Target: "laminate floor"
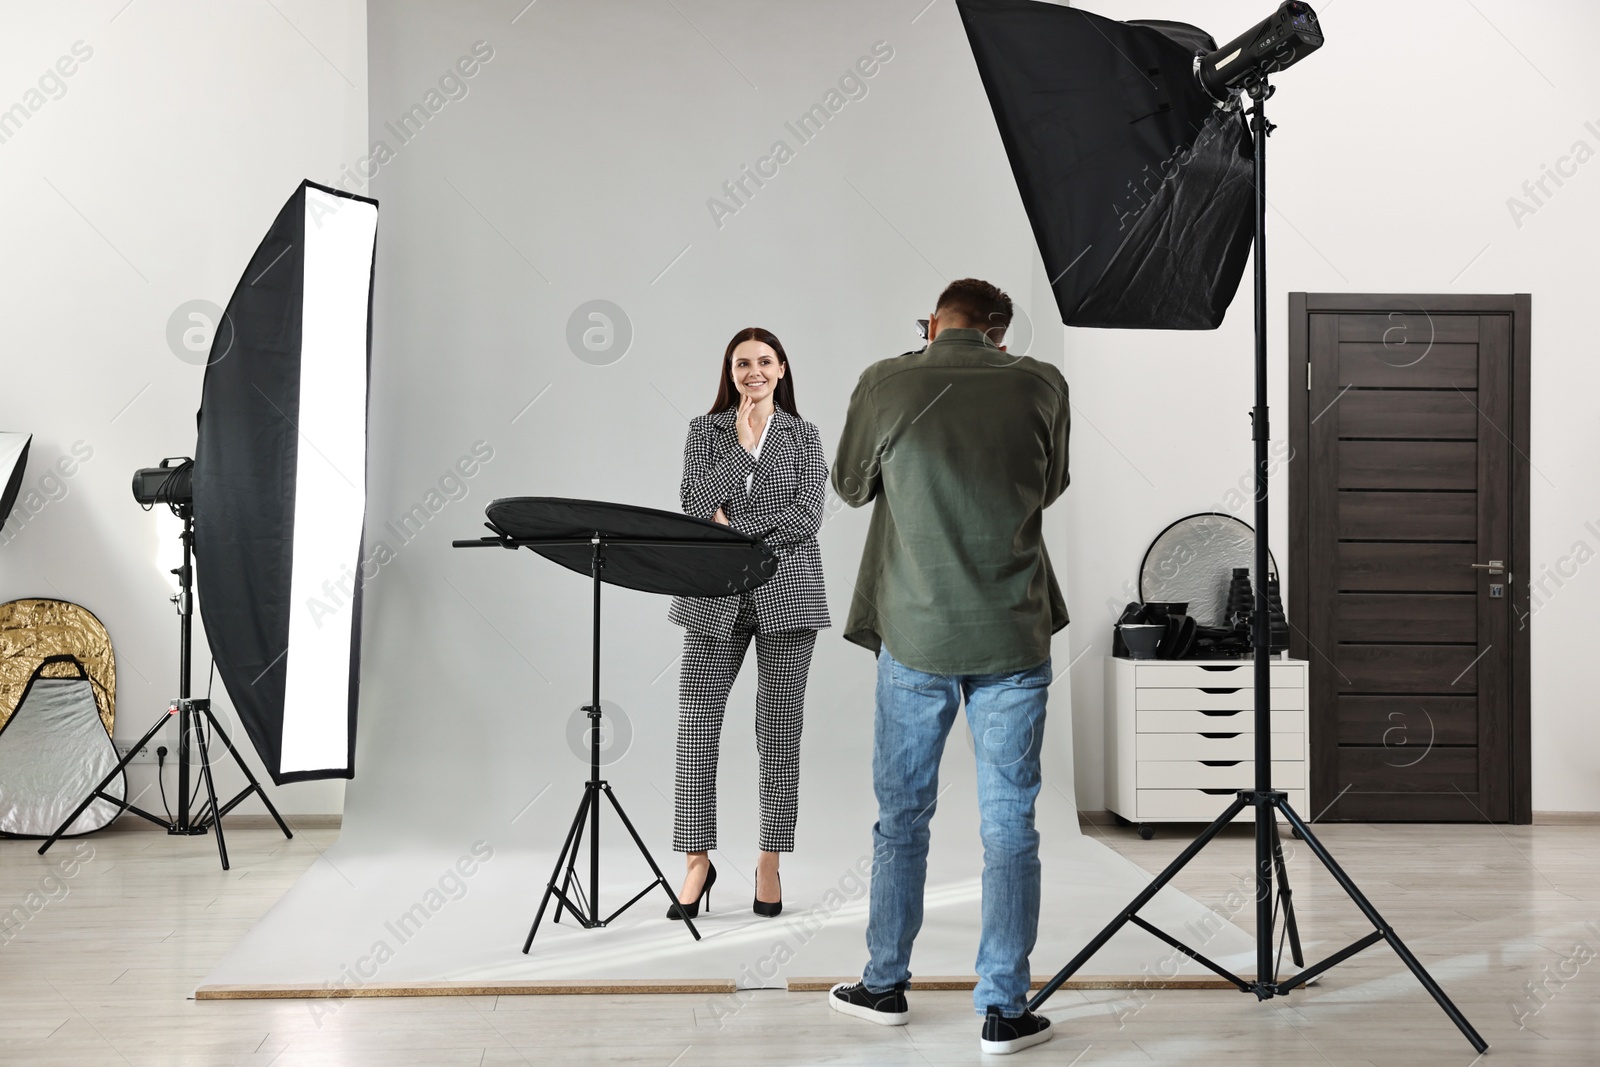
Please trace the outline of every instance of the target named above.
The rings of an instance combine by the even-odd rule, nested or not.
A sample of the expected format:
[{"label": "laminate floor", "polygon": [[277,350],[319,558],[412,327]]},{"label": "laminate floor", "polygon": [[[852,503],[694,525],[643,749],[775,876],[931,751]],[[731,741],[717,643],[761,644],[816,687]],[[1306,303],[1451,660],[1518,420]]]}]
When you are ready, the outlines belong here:
[{"label": "laminate floor", "polygon": [[[219,871],[212,842],[143,831],[111,831],[35,856],[33,842],[0,840],[0,1063],[24,1065],[391,1065],[628,1064],[681,1067],[703,1064],[819,1064],[934,1065],[982,1062],[968,993],[913,993],[911,1025],[882,1029],[828,1011],[820,994],[763,990],[714,995],[428,997],[403,999],[192,1001],[188,994],[212,966],[335,839],[337,830],[305,829],[289,842],[268,829],[230,829],[233,870]],[[1483,1063],[1589,1065],[1600,1055],[1600,826],[1328,825],[1321,838],[1492,1045]],[[1390,951],[1380,944],[1337,967],[1314,989],[1264,1003],[1233,991],[1101,990],[1059,993],[1047,1006],[1059,1032],[1054,1042],[1019,1054],[1017,1064],[1369,1065],[1472,1064],[1477,1056]],[[1369,927],[1299,842],[1287,842],[1299,921],[1313,959],[1362,935]],[[1192,864],[1180,886],[1224,915],[1247,924],[1251,837],[1232,829]],[[1121,853],[1149,870],[1160,869],[1185,840],[1177,829],[1143,843],[1130,830],[1091,828]],[[1035,959],[1035,972],[1047,973],[1064,961]],[[1047,901],[1043,922],[1072,901]]]}]

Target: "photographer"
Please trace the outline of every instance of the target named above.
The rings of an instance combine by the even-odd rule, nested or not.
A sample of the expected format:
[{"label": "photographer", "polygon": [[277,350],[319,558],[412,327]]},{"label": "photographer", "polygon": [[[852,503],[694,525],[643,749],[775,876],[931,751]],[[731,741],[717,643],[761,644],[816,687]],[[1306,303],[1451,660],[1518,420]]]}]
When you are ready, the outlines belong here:
[{"label": "photographer", "polygon": [[867,966],[860,981],[830,991],[831,1008],[889,1026],[906,1023],[910,952],[922,921],[929,825],[937,803],[939,758],[963,697],[976,746],[984,866],[976,1009],[985,1016],[980,1048],[1004,1054],[1050,1039],[1050,1021],[1026,1010],[1040,899],[1040,868],[1034,819],[1053,633],[1067,625],[1067,613],[1042,540],[1042,512],[1066,488],[1070,415],[1066,381],[1056,368],[1030,358],[1008,356],[1000,342],[1012,318],[1012,301],[989,282],[965,278],[947,286],[929,319],[927,348],[877,363],[865,370],[852,396],[832,475],[835,489],[853,507],[875,502],[845,636],[878,655],[873,770],[879,813],[873,832],[878,865],[872,877]]}]

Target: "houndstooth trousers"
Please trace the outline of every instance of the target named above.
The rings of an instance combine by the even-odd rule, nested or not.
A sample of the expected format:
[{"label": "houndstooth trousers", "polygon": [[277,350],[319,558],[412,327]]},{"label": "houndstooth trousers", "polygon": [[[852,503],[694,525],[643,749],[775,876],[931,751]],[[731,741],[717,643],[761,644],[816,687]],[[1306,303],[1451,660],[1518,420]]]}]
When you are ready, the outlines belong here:
[{"label": "houndstooth trousers", "polygon": [[730,640],[686,629],[680,676],[674,811],[674,850],[682,852],[707,851],[717,846],[716,780],[721,731],[728,694],[738,674],[753,636],[756,644],[758,675],[755,727],[759,766],[760,850],[778,852],[793,852],[798,795],[799,754],[805,691],[817,630],[807,629],[770,634],[757,634],[751,596],[743,593]]}]

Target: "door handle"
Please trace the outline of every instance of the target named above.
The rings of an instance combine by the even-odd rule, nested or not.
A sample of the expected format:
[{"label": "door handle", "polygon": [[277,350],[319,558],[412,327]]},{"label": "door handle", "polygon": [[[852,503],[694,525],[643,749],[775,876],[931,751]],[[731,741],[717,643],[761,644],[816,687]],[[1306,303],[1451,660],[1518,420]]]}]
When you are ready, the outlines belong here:
[{"label": "door handle", "polygon": [[1500,560],[1491,560],[1487,563],[1473,563],[1468,565],[1475,569],[1485,569],[1492,574],[1499,574],[1504,572],[1504,563]]}]

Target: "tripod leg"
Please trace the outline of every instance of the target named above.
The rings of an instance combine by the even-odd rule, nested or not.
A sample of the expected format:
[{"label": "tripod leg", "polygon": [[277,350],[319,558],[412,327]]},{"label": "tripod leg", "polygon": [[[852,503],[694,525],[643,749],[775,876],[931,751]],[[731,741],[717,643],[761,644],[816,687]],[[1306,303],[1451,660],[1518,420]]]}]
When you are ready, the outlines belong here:
[{"label": "tripod leg", "polygon": [[[608,783],[604,788],[607,797],[644,858],[655,875],[657,881],[668,894],[674,906],[679,903],[676,894],[618,801]],[[684,913],[682,920],[696,941],[700,940],[701,936],[690,918]]]},{"label": "tripod leg", "polygon": [[1467,1039],[1474,1049],[1481,1054],[1488,1048],[1487,1044],[1433,978],[1404,944],[1328,851],[1316,838],[1307,824],[1284,802],[1279,805],[1286,818],[1334,879],[1388,943],[1415,977]]},{"label": "tripod leg", "polygon": [[[586,788],[575,817],[563,844],[522,951],[527,954],[552,896],[557,896],[556,884],[563,867],[567,864],[569,853],[575,854],[577,847],[577,840],[591,801],[591,791]],[[559,921],[561,906],[565,903],[562,899],[558,904],[558,910],[554,921]]]},{"label": "tripod leg", "polygon": [[270,799],[262,786],[220,725],[208,705],[203,713],[230,755],[246,777],[251,787],[258,795],[286,838],[292,840],[293,834]]},{"label": "tripod leg", "polygon": [[[552,922],[559,923],[564,913],[570,910],[574,918],[582,924],[585,918],[570,902],[573,898],[576,875],[575,868],[588,818],[588,806],[593,802],[586,788],[570,839],[570,849],[564,853],[566,872],[560,883],[560,892],[556,893],[557,907]],[[576,890],[577,901],[582,902],[581,885]],[[559,875],[562,860],[559,856],[556,875]]]},{"label": "tripod leg", "polygon": [[158,720],[136,744],[122,757],[108,774],[92,789],[78,806],[46,841],[38,848],[38,854],[42,855],[65,834],[70,827],[115,777],[123,772],[138,751],[144,748],[148,743],[166,724],[170,717],[170,712],[164,712]]},{"label": "tripod leg", "polygon": [[[566,874],[562,880],[554,922],[559,922],[564,911],[570,912],[577,921],[586,926],[597,916],[595,908],[585,895],[576,867],[580,854],[585,830],[592,827],[598,805],[598,797],[591,786],[585,784],[584,803],[580,810],[571,840],[571,847],[566,858]],[[580,906],[589,907],[589,916],[578,910]]]},{"label": "tripod leg", "polygon": [[1035,1011],[1147,903],[1199,853],[1246,805],[1246,797],[1239,795],[1226,810],[1193,841],[1137,896],[1028,1002],[1028,1011]]},{"label": "tripod leg", "polygon": [[1278,893],[1285,921],[1285,927],[1290,944],[1292,960],[1297,968],[1304,968],[1304,962],[1302,950],[1287,872],[1280,833],[1275,816],[1272,823],[1273,855],[1279,889]]},{"label": "tripod leg", "polygon": [[[575,867],[582,841],[584,825],[581,823],[573,841],[572,850],[568,857],[566,874],[562,879],[560,892],[557,896],[557,908],[552,919],[553,923],[559,923],[564,913],[570,911],[574,919],[584,925],[585,917],[577,908],[585,903],[581,882],[577,878]],[[570,902],[576,899],[576,905]]]},{"label": "tripod leg", "polygon": [[205,729],[195,731],[200,749],[202,773],[213,815],[212,823],[218,846],[222,870],[230,870],[219,806],[211,769],[210,759]]}]

